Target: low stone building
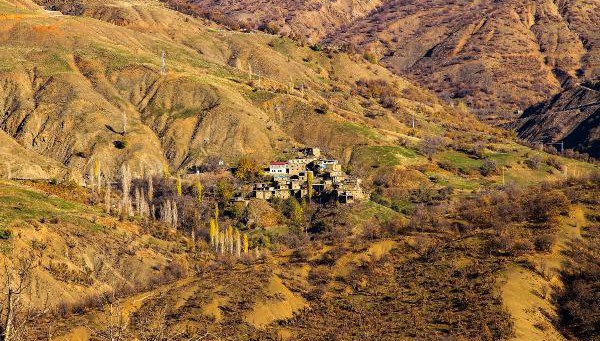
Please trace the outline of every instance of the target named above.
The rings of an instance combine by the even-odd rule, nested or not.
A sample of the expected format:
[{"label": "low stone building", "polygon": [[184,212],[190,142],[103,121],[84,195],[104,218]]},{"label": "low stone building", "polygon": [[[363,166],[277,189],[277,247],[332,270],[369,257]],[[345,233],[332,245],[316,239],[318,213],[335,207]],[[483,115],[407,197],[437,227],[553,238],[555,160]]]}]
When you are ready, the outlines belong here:
[{"label": "low stone building", "polygon": [[308,195],[308,185],[309,174],[313,175],[312,191],[313,197],[318,198],[320,202],[334,200],[344,203],[350,203],[368,198],[362,189],[360,179],[351,178],[343,172],[342,167],[336,159],[321,158],[321,151],[317,148],[302,149],[303,157],[292,158],[286,162],[271,162],[269,166],[269,174],[272,178],[271,182],[254,184],[253,195],[257,198],[267,200],[275,198],[286,199],[292,197],[300,199]]}]

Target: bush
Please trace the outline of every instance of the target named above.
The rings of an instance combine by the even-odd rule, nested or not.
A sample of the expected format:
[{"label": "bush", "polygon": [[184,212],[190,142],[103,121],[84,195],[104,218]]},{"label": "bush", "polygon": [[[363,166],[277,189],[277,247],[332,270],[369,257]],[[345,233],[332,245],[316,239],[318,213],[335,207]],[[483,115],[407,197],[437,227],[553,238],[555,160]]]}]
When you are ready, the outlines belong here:
[{"label": "bush", "polygon": [[555,243],[555,239],[554,235],[550,234],[543,234],[538,236],[537,236],[534,241],[535,250],[541,252],[549,252],[554,244]]},{"label": "bush", "polygon": [[484,176],[494,175],[498,173],[498,165],[496,161],[494,160],[489,159],[485,159],[483,163],[480,168],[480,173]]},{"label": "bush", "polygon": [[539,156],[535,155],[525,160],[525,164],[531,169],[538,169],[541,162],[541,158]]},{"label": "bush", "polygon": [[12,235],[12,231],[4,228],[5,229],[0,229],[0,239],[5,240],[9,239]]}]

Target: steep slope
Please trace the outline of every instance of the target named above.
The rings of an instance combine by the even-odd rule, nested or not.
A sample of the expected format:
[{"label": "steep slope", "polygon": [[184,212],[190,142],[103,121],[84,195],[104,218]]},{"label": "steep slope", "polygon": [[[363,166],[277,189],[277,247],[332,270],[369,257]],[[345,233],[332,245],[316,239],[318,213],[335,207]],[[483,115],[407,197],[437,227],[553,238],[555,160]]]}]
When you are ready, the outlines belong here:
[{"label": "steep slope", "polygon": [[526,110],[516,123],[515,127],[520,137],[532,142],[537,141],[547,143],[563,142],[565,149],[573,149],[590,155],[596,158],[600,158],[600,82],[594,83],[585,83],[564,91],[556,95],[549,100]]},{"label": "steep slope", "polygon": [[345,43],[356,49],[367,50],[381,57],[384,64],[447,97],[464,99],[472,107],[478,110],[482,116],[502,120],[502,115],[510,118],[512,113],[547,98],[575,79],[599,77],[597,59],[600,52],[596,38],[586,39],[588,35],[597,37],[599,33],[592,14],[599,11],[597,2],[568,1],[557,4],[551,1],[461,1],[453,4],[443,0],[416,5],[410,2],[394,0],[387,3],[367,18],[358,21],[330,35],[327,41],[336,45]]},{"label": "steep slope", "polygon": [[0,177],[8,178],[34,180],[37,179],[50,179],[52,178],[63,179],[67,177],[68,171],[59,163],[51,159],[42,156],[32,151],[27,149],[20,145],[3,131],[0,131]]},{"label": "steep slope", "polygon": [[[341,21],[323,14],[340,2],[334,2],[327,5],[317,2],[294,4],[284,1],[253,2],[249,1],[222,2],[210,1],[187,1],[171,0],[170,4],[174,8],[232,23],[245,23],[254,28],[260,28],[273,31],[273,27],[282,29],[283,35],[305,35],[308,26],[315,32],[312,36],[319,38],[327,45],[361,53],[365,52],[399,74],[409,77],[444,97],[464,100],[482,116],[500,122],[515,117],[514,113],[547,98],[577,80],[597,78],[600,74],[599,63],[600,56],[599,29],[595,23],[600,4],[595,0],[553,2],[548,0],[458,1],[437,0],[419,3],[402,0],[388,0],[363,4],[350,2],[351,8],[361,7],[361,10]],[[310,17],[320,18],[317,22]]]},{"label": "steep slope", "polygon": [[337,0],[333,1],[313,0],[281,0],[241,1],[193,0],[189,1],[173,0],[164,1],[175,9],[206,17],[235,29],[240,28],[259,29],[280,34],[313,44],[318,42],[330,32],[343,25],[365,16],[385,1],[379,0]]},{"label": "steep slope", "polygon": [[173,265],[177,264],[184,272],[187,266],[186,257],[175,238],[171,241],[157,239],[132,222],[124,222],[102,213],[98,208],[84,204],[89,198],[90,193],[76,186],[48,186],[38,182],[27,185],[1,180],[0,185],[0,227],[2,234],[0,241],[0,261],[4,264],[0,275],[6,278],[7,270],[16,272],[26,263],[31,265],[31,292],[24,293],[24,298],[32,300],[35,309],[47,309],[56,313],[68,313],[82,306],[99,304],[105,295],[120,295],[143,289],[174,278]]}]

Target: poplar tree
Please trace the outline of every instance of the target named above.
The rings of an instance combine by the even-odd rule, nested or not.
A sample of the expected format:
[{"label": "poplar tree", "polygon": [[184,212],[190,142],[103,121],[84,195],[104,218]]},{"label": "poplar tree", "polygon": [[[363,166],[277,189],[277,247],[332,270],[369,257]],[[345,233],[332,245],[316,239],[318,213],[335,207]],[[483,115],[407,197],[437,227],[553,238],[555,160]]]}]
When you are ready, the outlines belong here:
[{"label": "poplar tree", "polygon": [[196,231],[195,227],[192,227],[191,232],[192,252],[193,251],[195,251],[196,247]]},{"label": "poplar tree", "polygon": [[222,255],[225,251],[225,231],[223,231],[219,233],[220,237],[220,245],[219,243],[220,252]]},{"label": "poplar tree", "polygon": [[182,184],[180,175],[178,173],[177,177],[176,186],[176,191],[178,196],[181,197],[182,195]]},{"label": "poplar tree", "polygon": [[172,204],[172,225],[175,230],[177,230],[178,226],[178,212],[177,205],[175,201],[173,201]]},{"label": "poplar tree", "polygon": [[148,181],[148,193],[147,191],[148,197],[148,201],[151,202],[153,201],[154,197],[153,176],[152,178],[151,174],[148,178],[147,183]]},{"label": "poplar tree", "polygon": [[135,198],[137,215],[140,216],[142,215],[142,208],[141,199],[142,201],[141,193],[139,187],[136,187],[134,190],[134,194]]},{"label": "poplar tree", "polygon": [[314,177],[313,172],[309,171],[307,174],[307,195],[310,203],[313,195],[313,191]]},{"label": "poplar tree", "polygon": [[203,195],[203,187],[199,180],[196,180],[195,185],[195,186],[197,193],[197,201],[200,207],[202,205]]},{"label": "poplar tree", "polygon": [[112,186],[108,185],[105,191],[104,201],[105,207],[105,212],[108,214],[110,214],[111,210],[111,187]]},{"label": "poplar tree", "polygon": [[242,246],[241,243],[241,235],[238,229],[236,229],[235,233],[236,249],[236,253],[237,257],[240,257],[241,255]]},{"label": "poplar tree", "polygon": [[248,254],[249,250],[249,241],[248,236],[249,235],[245,234],[243,236],[243,252],[246,254]]},{"label": "poplar tree", "polygon": [[229,226],[227,230],[228,241],[228,245],[229,253],[232,254],[234,253],[234,238],[233,227],[231,226]]},{"label": "poplar tree", "polygon": [[121,178],[122,200],[122,213],[125,215],[131,215],[131,203],[130,194],[131,178],[131,174],[127,165],[123,164],[121,168]]},{"label": "poplar tree", "polygon": [[214,217],[213,219],[212,217],[209,222],[209,234],[211,246],[215,246],[216,245],[217,233],[217,228]]}]

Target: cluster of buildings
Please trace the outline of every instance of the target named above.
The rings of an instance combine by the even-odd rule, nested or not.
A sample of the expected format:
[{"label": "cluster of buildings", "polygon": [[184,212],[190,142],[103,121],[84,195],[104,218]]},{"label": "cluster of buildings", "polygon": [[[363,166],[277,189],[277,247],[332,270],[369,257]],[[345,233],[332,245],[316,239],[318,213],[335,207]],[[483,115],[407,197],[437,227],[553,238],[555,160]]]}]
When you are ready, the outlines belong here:
[{"label": "cluster of buildings", "polygon": [[337,201],[341,203],[350,203],[366,199],[366,195],[361,186],[361,180],[347,175],[343,172],[340,164],[334,159],[329,159],[322,156],[319,148],[308,148],[298,151],[298,157],[282,162],[270,162],[268,173],[272,178],[271,182],[254,183],[253,196],[260,199],[269,200],[274,198],[285,199],[292,197],[300,199],[309,196],[309,184],[312,188],[312,199],[318,202]]}]

